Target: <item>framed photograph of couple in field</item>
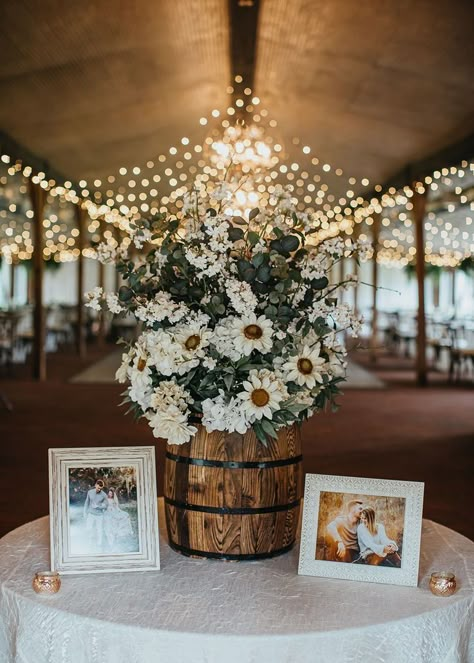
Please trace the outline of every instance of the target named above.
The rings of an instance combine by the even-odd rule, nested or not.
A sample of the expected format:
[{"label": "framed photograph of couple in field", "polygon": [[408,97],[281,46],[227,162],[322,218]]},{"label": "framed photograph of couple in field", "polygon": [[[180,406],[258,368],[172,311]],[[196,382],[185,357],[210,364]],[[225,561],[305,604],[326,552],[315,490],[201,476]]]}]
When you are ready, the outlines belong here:
[{"label": "framed photograph of couple in field", "polygon": [[141,570],[156,570],[160,568],[155,463],[154,447],[108,447],[95,448],[49,449],[51,569],[62,573],[88,573]]},{"label": "framed photograph of couple in field", "polygon": [[299,565],[299,574],[362,581],[417,586],[422,518],[424,484],[416,482],[308,474],[306,478]]}]

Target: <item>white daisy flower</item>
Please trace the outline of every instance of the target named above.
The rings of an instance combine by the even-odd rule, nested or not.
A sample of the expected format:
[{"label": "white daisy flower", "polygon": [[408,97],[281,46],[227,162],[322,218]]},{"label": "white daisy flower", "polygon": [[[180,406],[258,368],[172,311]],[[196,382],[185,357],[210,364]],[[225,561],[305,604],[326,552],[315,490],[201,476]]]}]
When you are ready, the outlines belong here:
[{"label": "white daisy flower", "polygon": [[254,370],[249,373],[249,379],[243,383],[244,391],[239,393],[238,397],[242,402],[243,410],[250,422],[266,417],[268,419],[272,419],[272,413],[280,408],[280,402],[284,399],[287,394],[283,393],[281,386],[281,382],[272,372],[265,370],[258,371]]},{"label": "white daisy flower", "polygon": [[182,347],[183,357],[190,359],[197,357],[203,357],[205,352],[204,350],[209,344],[212,333],[211,331],[198,325],[191,324],[176,328],[173,332],[174,339]]},{"label": "white daisy flower", "polygon": [[240,352],[244,355],[250,355],[254,349],[263,353],[271,352],[272,347],[273,323],[263,315],[257,318],[255,314],[240,318],[236,318],[232,323],[231,330],[236,350]]},{"label": "white daisy flower", "polygon": [[304,346],[303,350],[296,355],[291,357],[283,366],[283,370],[286,374],[287,381],[292,381],[301,386],[305,386],[310,389],[313,389],[317,383],[323,383],[322,373],[324,364],[326,363],[325,359],[320,356],[320,343],[310,348],[307,344]]}]

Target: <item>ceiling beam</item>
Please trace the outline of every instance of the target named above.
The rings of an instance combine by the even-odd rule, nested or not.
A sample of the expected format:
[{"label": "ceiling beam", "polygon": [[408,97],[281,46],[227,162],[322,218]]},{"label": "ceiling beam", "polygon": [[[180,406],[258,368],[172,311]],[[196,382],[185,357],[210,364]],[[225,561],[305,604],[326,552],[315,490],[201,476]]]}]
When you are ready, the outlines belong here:
[{"label": "ceiling beam", "polygon": [[[230,46],[231,73],[232,77],[231,85],[234,89],[232,97],[234,102],[239,98],[244,98],[243,91],[246,87],[253,89],[255,74],[257,51],[258,23],[260,4],[260,0],[228,0],[229,12]],[[243,80],[240,84],[235,81],[235,77],[241,75]]]},{"label": "ceiling beam", "polygon": [[382,190],[377,192],[373,189],[362,194],[367,199],[374,197],[378,197],[387,191],[392,187],[398,190],[407,185],[411,186],[415,181],[424,179],[427,175],[431,175],[434,171],[453,166],[458,166],[462,161],[471,159],[474,155],[474,132],[460,140],[422,159],[409,164],[387,180],[382,186]]}]

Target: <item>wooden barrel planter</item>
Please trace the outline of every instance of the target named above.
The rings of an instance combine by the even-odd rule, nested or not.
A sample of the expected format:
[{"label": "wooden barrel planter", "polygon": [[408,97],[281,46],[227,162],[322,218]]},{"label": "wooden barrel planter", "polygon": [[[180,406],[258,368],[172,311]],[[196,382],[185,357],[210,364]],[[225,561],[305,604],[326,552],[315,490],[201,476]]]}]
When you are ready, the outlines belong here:
[{"label": "wooden barrel planter", "polygon": [[244,434],[215,432],[209,433],[199,424],[198,431],[191,441],[183,445],[167,445],[164,486],[166,519],[169,543],[173,549],[186,555],[231,560],[251,560],[275,556],[289,551],[295,542],[303,487],[302,462],[300,429],[295,426],[281,430],[277,440],[271,440],[266,448],[256,437],[251,429]]}]

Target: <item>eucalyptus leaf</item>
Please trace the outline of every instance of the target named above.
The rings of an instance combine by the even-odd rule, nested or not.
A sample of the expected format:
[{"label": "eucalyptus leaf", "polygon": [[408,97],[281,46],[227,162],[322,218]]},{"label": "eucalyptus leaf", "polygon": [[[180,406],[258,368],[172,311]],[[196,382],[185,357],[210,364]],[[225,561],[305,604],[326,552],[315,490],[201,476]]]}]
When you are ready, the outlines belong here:
[{"label": "eucalyptus leaf", "polygon": [[248,223],[245,219],[240,216],[233,216],[232,219],[232,223],[238,225],[246,226],[249,224]]},{"label": "eucalyptus leaf", "polygon": [[256,278],[263,283],[268,283],[271,279],[271,268],[267,265],[261,265],[258,269],[256,273]]},{"label": "eucalyptus leaf", "polygon": [[317,279],[313,279],[311,282],[313,289],[318,290],[322,290],[326,288],[328,286],[329,282],[327,277],[323,275],[323,277]]},{"label": "eucalyptus leaf", "polygon": [[261,424],[263,429],[266,434],[275,439],[277,439],[278,435],[274,427],[270,421],[264,418],[261,419]]},{"label": "eucalyptus leaf", "polygon": [[300,242],[299,238],[294,235],[287,235],[281,239],[281,246],[284,252],[289,253],[298,249]]},{"label": "eucalyptus leaf", "polygon": [[255,246],[259,241],[260,240],[260,236],[257,232],[253,231],[249,231],[247,235],[247,238],[251,246]]},{"label": "eucalyptus leaf", "polygon": [[125,286],[121,286],[119,289],[118,296],[120,301],[125,302],[129,302],[133,297],[133,292],[129,287]]},{"label": "eucalyptus leaf", "polygon": [[244,235],[244,233],[242,229],[238,227],[231,227],[228,232],[229,239],[234,242],[243,239]]}]

